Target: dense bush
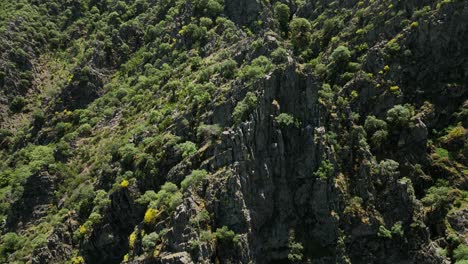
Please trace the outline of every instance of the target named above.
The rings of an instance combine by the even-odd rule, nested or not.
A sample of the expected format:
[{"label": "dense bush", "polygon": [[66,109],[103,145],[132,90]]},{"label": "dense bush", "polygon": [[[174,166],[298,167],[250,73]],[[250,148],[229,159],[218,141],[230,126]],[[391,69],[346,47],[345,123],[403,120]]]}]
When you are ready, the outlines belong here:
[{"label": "dense bush", "polygon": [[287,127],[298,127],[300,122],[291,115],[287,113],[282,113],[275,117],[275,121],[279,126],[284,128]]},{"label": "dense bush", "polygon": [[144,249],[144,250],[148,251],[154,248],[156,245],[159,239],[159,235],[155,232],[153,232],[149,234],[143,236],[142,241],[142,245]]},{"label": "dense bush", "polygon": [[243,100],[238,103],[234,109],[232,116],[234,123],[235,124],[239,124],[246,118],[248,114],[250,114],[257,105],[257,98],[255,94],[251,92],[248,92]]},{"label": "dense bush", "polygon": [[234,231],[230,230],[229,229],[228,227],[224,226],[216,229],[215,236],[218,241],[222,243],[236,243],[238,242],[238,238]]},{"label": "dense bush", "polygon": [[293,45],[296,50],[301,50],[304,48],[308,47],[311,41],[311,35],[312,27],[310,23],[307,19],[303,18],[294,18],[290,23],[289,25],[291,34],[291,40]]},{"label": "dense bush", "polygon": [[176,185],[167,181],[161,188],[161,190],[154,196],[154,200],[151,201],[149,205],[150,208],[156,208],[160,210],[165,210],[169,213],[173,212],[177,206],[182,203],[182,195]]},{"label": "dense bush", "polygon": [[15,113],[20,112],[26,104],[24,97],[20,96],[15,96],[11,102],[10,105],[10,110]]},{"label": "dense bush", "polygon": [[181,189],[184,191],[191,187],[195,187],[195,188],[199,186],[207,176],[207,172],[204,170],[194,170],[190,175],[186,176],[186,177],[181,183]]},{"label": "dense bush", "polygon": [[395,105],[392,109],[388,110],[387,115],[387,122],[393,127],[403,127],[407,126],[412,116],[411,115],[411,111],[408,107],[400,105]]},{"label": "dense bush", "polygon": [[460,263],[465,260],[465,261],[468,260],[468,246],[463,244],[461,244],[454,250],[453,254],[454,258],[456,261],[456,263]]},{"label": "dense bush", "polygon": [[283,32],[287,32],[288,31],[288,27],[290,14],[290,7],[283,3],[277,2],[274,7],[274,13],[275,17],[278,21],[280,28]]},{"label": "dense bush", "polygon": [[333,164],[329,161],[327,160],[323,160],[320,165],[317,171],[315,172],[314,173],[315,176],[321,178],[319,179],[325,180],[329,178],[333,174],[334,168]]},{"label": "dense bush", "polygon": [[347,47],[343,46],[338,46],[331,54],[330,56],[333,62],[337,63],[338,64],[343,64],[341,65],[348,63],[351,57],[351,53]]},{"label": "dense bush", "polygon": [[181,143],[177,145],[176,144],[176,148],[181,154],[183,159],[187,158],[187,157],[191,156],[197,152],[197,148],[196,144],[190,141],[186,141],[188,142]]},{"label": "dense bush", "polygon": [[265,74],[272,70],[273,66],[271,62],[267,57],[263,56],[259,56],[259,57],[253,60],[250,65],[245,66],[241,71],[240,74],[241,77],[247,80],[252,80],[260,78],[265,76]]},{"label": "dense bush", "polygon": [[365,121],[364,127],[367,133],[371,134],[379,130],[385,130],[387,129],[387,125],[385,121],[379,119],[372,115],[371,115],[367,117]]}]

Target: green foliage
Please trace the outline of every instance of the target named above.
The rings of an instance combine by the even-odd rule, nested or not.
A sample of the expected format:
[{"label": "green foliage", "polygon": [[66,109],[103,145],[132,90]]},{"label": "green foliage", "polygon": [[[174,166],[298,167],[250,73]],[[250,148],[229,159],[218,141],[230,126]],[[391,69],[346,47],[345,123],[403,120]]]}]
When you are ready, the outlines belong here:
[{"label": "green foliage", "polygon": [[237,235],[231,230],[229,230],[229,228],[225,226],[218,228],[214,234],[217,240],[222,243],[237,243],[239,239]]},{"label": "green foliage", "polygon": [[[149,207],[157,209],[161,211],[164,210],[169,213],[173,212],[176,208],[178,206],[182,203],[182,195],[177,186],[170,182],[166,182],[161,188],[161,190],[154,196],[154,200],[150,201]],[[144,198],[148,198],[151,194],[151,193]]]},{"label": "green foliage", "polygon": [[303,254],[304,248],[301,243],[295,241],[295,237],[294,232],[290,232],[290,235],[288,241],[288,250],[289,248],[288,256],[288,260],[292,263],[298,263],[302,261],[303,259]]},{"label": "green foliage", "polygon": [[392,54],[397,54],[399,52],[401,48],[396,39],[392,39],[386,44],[386,48],[389,53]]},{"label": "green foliage", "polygon": [[400,222],[396,222],[392,227],[391,230],[392,235],[402,237],[404,236],[404,230],[403,232],[402,222],[398,221]]},{"label": "green foliage", "polygon": [[453,200],[453,196],[449,195],[453,188],[451,188],[447,186],[447,182],[442,180],[439,180],[435,185],[429,188],[426,194],[421,200],[424,205],[432,207],[436,209],[440,208],[442,209],[446,208],[450,206],[450,202]]},{"label": "green foliage", "polygon": [[387,129],[387,125],[385,121],[379,119],[372,115],[371,115],[367,117],[365,121],[364,127],[367,133],[371,134],[374,133],[379,130],[385,130]]},{"label": "green foliage", "polygon": [[388,137],[388,132],[385,130],[377,130],[371,137],[371,141],[374,146],[379,147],[383,145],[386,141]]},{"label": "green foliage", "polygon": [[347,47],[343,46],[338,46],[331,54],[331,56],[330,56],[332,60],[333,61],[338,64],[347,64],[351,57],[351,53]]},{"label": "green foliage", "polygon": [[385,227],[386,226],[380,225],[382,226],[379,226],[378,234],[376,234],[380,237],[385,238],[392,238],[392,232]]},{"label": "green foliage", "polygon": [[275,117],[275,122],[278,123],[279,126],[284,128],[289,127],[299,127],[299,121],[296,119],[291,115],[287,113],[282,113]]},{"label": "green foliage", "polygon": [[314,172],[314,174],[315,176],[321,178],[319,179],[325,180],[329,178],[333,174],[334,168],[333,164],[329,161],[327,160],[323,160],[320,165],[316,172]]},{"label": "green foliage", "polygon": [[457,264],[459,263],[463,263],[461,262],[464,261],[468,260],[468,246],[464,245],[465,244],[461,244],[454,250],[453,254],[454,258],[455,259]]},{"label": "green foliage", "polygon": [[278,21],[280,28],[283,32],[287,32],[288,31],[288,27],[290,15],[290,10],[289,6],[283,3],[277,2],[274,7],[274,13],[275,17]]},{"label": "green foliage", "polygon": [[147,205],[152,201],[157,199],[157,195],[155,191],[151,190],[150,190],[148,191],[147,191],[136,200],[136,202],[143,205]]},{"label": "green foliage", "polygon": [[19,236],[15,233],[9,232],[11,233],[7,233],[3,236],[3,240],[1,245],[0,246],[0,260],[5,261],[5,264],[8,257],[8,255],[14,252],[22,247],[25,241],[24,240],[21,236]]},{"label": "green foliage", "polygon": [[408,125],[412,116],[411,111],[408,107],[400,105],[395,105],[393,108],[387,111],[387,122],[393,127],[404,127]]},{"label": "green foliage", "polygon": [[364,127],[368,135],[370,135],[372,144],[377,147],[380,146],[385,143],[386,139],[388,138],[387,123],[384,121],[379,119],[372,115],[367,117],[365,122]]},{"label": "green foliage", "polygon": [[154,249],[159,239],[159,235],[155,232],[153,232],[143,236],[142,241],[142,245],[145,251],[150,251],[148,250]]},{"label": "green foliage", "polygon": [[276,48],[271,54],[271,56],[273,60],[274,63],[283,63],[287,61],[288,57],[288,53],[284,48],[280,47]]},{"label": "green foliage", "polygon": [[215,17],[221,14],[224,8],[224,1],[222,0],[195,0],[194,3],[196,10],[197,14],[203,14],[211,17]]},{"label": "green foliage", "polygon": [[15,113],[17,113],[21,111],[26,104],[26,102],[23,96],[15,96],[11,102],[10,105],[10,110]]},{"label": "green foliage", "polygon": [[221,63],[220,70],[221,75],[225,78],[230,79],[231,79],[235,76],[237,68],[237,62],[231,59],[227,59]]},{"label": "green foliage", "polygon": [[307,19],[303,18],[298,18],[296,17],[291,21],[289,25],[291,34],[291,40],[294,47],[298,52],[306,47],[308,47],[311,42],[311,35],[312,27],[310,23]]},{"label": "green foliage", "polygon": [[250,113],[254,110],[257,105],[257,98],[255,94],[251,92],[248,92],[243,100],[238,103],[234,109],[233,113],[232,114],[232,118],[234,122],[234,124],[238,125],[239,124],[244,120],[245,120]]},{"label": "green foliage", "polygon": [[206,178],[208,173],[204,170],[194,170],[190,175],[186,176],[186,177],[181,183],[181,189],[184,191],[191,187],[198,187]]},{"label": "green foliage", "polygon": [[197,148],[196,144],[190,141],[186,141],[188,142],[181,143],[177,145],[176,144],[176,149],[182,154],[182,158],[184,159],[190,156],[191,156],[197,152]]},{"label": "green foliage", "polygon": [[242,68],[240,72],[240,76],[246,80],[248,81],[258,79],[264,77],[266,73],[270,72],[273,68],[273,64],[271,62],[267,57],[263,56],[259,56],[259,57],[253,60],[250,65],[248,65]]},{"label": "green foliage", "polygon": [[213,139],[218,137],[221,133],[222,129],[218,124],[208,125],[201,123],[197,129],[197,137],[205,140],[209,139]]},{"label": "green foliage", "polygon": [[134,144],[127,144],[120,148],[119,148],[118,152],[122,166],[129,169],[133,168],[135,159],[136,159],[136,155],[140,152],[139,151],[135,146]]}]

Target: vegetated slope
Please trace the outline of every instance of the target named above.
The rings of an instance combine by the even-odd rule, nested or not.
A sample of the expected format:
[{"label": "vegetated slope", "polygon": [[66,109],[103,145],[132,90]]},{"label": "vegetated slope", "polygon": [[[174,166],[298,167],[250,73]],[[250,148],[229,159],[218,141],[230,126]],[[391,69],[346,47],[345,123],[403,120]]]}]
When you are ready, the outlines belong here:
[{"label": "vegetated slope", "polygon": [[468,145],[468,2],[463,0],[353,1],[329,1],[139,0],[133,1],[25,0],[0,3],[0,217],[2,221],[0,263],[443,263],[468,261],[467,207]]}]

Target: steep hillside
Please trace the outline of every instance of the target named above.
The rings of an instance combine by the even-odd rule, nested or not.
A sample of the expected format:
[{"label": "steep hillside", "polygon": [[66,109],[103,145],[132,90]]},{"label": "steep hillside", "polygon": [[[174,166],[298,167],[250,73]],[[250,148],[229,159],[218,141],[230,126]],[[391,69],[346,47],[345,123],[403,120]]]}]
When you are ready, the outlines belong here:
[{"label": "steep hillside", "polygon": [[0,2],[0,263],[12,263],[364,263],[468,263],[468,0],[348,0],[342,1],[320,0],[271,1],[261,0],[21,0]]}]

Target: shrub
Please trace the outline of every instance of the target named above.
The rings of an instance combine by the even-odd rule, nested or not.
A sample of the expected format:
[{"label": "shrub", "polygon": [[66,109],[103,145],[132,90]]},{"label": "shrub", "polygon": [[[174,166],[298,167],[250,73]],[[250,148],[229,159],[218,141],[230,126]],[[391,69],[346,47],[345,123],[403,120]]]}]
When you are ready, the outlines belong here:
[{"label": "shrub", "polygon": [[275,117],[275,121],[277,122],[280,127],[289,127],[293,126],[297,128],[299,125],[299,121],[295,119],[292,115],[286,113],[282,113]]},{"label": "shrub", "polygon": [[129,181],[127,180],[122,180],[122,183],[121,181],[120,185],[122,188],[127,188],[129,185]]},{"label": "shrub", "polygon": [[307,19],[303,18],[295,18],[290,22],[291,40],[293,45],[296,50],[300,50],[304,48],[309,46],[311,41],[311,33],[312,27],[310,23]]},{"label": "shrub", "polygon": [[392,86],[389,88],[390,92],[396,95],[400,94],[400,87],[395,85],[396,86]]},{"label": "shrub", "polygon": [[197,137],[201,139],[206,139],[204,140],[211,138],[215,138],[219,136],[222,130],[220,126],[218,124],[208,125],[202,123],[202,124],[199,125],[197,129]]},{"label": "shrub", "polygon": [[11,233],[6,233],[3,237],[3,239],[2,243],[0,247],[0,255],[4,255],[10,253],[11,253],[19,249],[23,246],[24,242],[23,238],[17,235],[16,233],[10,232]]},{"label": "shrub", "polygon": [[325,180],[332,175],[334,168],[332,163],[327,160],[323,160],[320,165],[317,171],[315,172],[314,173],[315,176],[320,178],[321,179]]},{"label": "shrub", "polygon": [[176,149],[182,154],[182,158],[184,159],[190,156],[191,156],[197,152],[197,148],[196,144],[190,141],[186,141],[186,142],[176,145]]},{"label": "shrub", "polygon": [[127,144],[120,148],[119,148],[118,152],[120,157],[120,162],[124,168],[131,168],[133,167],[135,158],[139,151],[138,150],[134,145],[135,144]]},{"label": "shrub", "polygon": [[388,132],[385,130],[378,130],[372,135],[371,140],[372,144],[375,146],[381,146],[387,140],[388,136]]},{"label": "shrub", "polygon": [[91,132],[92,128],[90,124],[84,124],[80,126],[77,130],[78,134],[82,136],[87,136],[91,135]]},{"label": "shrub", "polygon": [[347,47],[343,46],[338,46],[332,53],[331,55],[331,59],[336,63],[340,64],[344,64],[348,62],[349,61],[351,57],[351,53]]},{"label": "shrub", "polygon": [[411,118],[411,112],[409,108],[405,106],[400,105],[396,105],[391,109],[387,111],[387,122],[396,127],[405,127],[409,122]]},{"label": "shrub", "polygon": [[149,204],[151,201],[156,200],[157,196],[157,194],[152,190],[148,191],[146,191],[145,194],[144,194],[136,200],[137,203],[145,205]]},{"label": "shrub", "polygon": [[93,200],[93,206],[94,204],[93,212],[98,212],[100,211],[107,206],[111,204],[111,200],[110,200],[107,192],[103,190],[98,190]]},{"label": "shrub", "polygon": [[378,234],[376,234],[380,237],[385,238],[392,238],[392,234],[391,231],[386,228],[384,228],[386,227],[382,225],[380,226],[379,227]]},{"label": "shrub", "polygon": [[212,19],[205,17],[201,17],[200,20],[200,24],[202,27],[206,27],[207,28],[211,27],[213,23]]},{"label": "shrub", "polygon": [[397,222],[392,226],[391,231],[392,235],[396,235],[400,237],[403,237],[404,233],[402,226],[402,222],[398,221],[400,222]]},{"label": "shrub", "polygon": [[397,54],[400,50],[401,48],[397,41],[397,39],[392,39],[386,44],[386,48],[389,53],[392,54]]},{"label": "shrub", "polygon": [[84,258],[81,256],[75,256],[77,257],[73,257],[71,260],[71,263],[74,264],[84,264],[85,262]]},{"label": "shrub", "polygon": [[259,56],[259,57],[253,60],[250,65],[245,66],[241,71],[240,74],[241,77],[247,80],[252,80],[260,78],[265,76],[266,73],[272,70],[273,66],[271,62],[267,57],[263,56]]},{"label": "shrub", "polygon": [[236,243],[238,242],[238,238],[234,231],[228,229],[228,227],[224,226],[221,228],[217,228],[216,233],[215,231],[215,236],[217,240],[223,243],[230,243],[234,242]]},{"label": "shrub", "polygon": [[288,55],[287,51],[284,48],[280,47],[276,49],[271,53],[271,56],[273,60],[274,63],[283,63],[287,61]]},{"label": "shrub", "polygon": [[155,247],[159,238],[159,235],[155,232],[151,232],[153,233],[148,234],[144,236],[143,236],[142,240],[142,244],[143,248],[147,251]]},{"label": "shrub", "polygon": [[237,67],[237,62],[231,59],[226,59],[228,60],[223,61],[220,68],[220,72],[223,77],[229,79],[233,78],[235,75],[235,74]]},{"label": "shrub", "polygon": [[144,219],[144,223],[147,224],[154,224],[157,218],[157,216],[159,212],[157,209],[152,208],[148,208],[146,212],[145,211]]},{"label": "shrub", "polygon": [[26,104],[24,97],[20,96],[15,96],[11,102],[10,105],[10,109],[13,113],[17,113],[21,111]]},{"label": "shrub", "polygon": [[157,208],[161,210],[167,210],[169,214],[170,213],[176,209],[176,207],[182,203],[182,195],[176,185],[170,182],[166,182],[161,188],[161,190],[155,195],[155,199],[150,202],[150,208]]},{"label": "shrub", "polygon": [[303,251],[304,249],[301,243],[290,241],[288,246],[289,250],[288,256],[288,260],[292,262],[293,263],[297,263],[303,260]]},{"label": "shrub", "polygon": [[194,2],[195,8],[197,13],[201,13],[207,15],[211,17],[215,17],[222,13],[224,6],[223,0],[195,0]]},{"label": "shrub", "polygon": [[372,115],[371,115],[367,117],[365,121],[364,126],[365,129],[368,134],[372,134],[377,131],[380,130],[386,130],[387,128],[387,123],[384,121],[379,119]]},{"label": "shrub", "polygon": [[457,262],[455,263],[458,263],[464,260],[468,260],[468,246],[464,245],[465,244],[461,244],[454,250],[453,254],[454,258]]},{"label": "shrub", "polygon": [[251,92],[248,92],[243,100],[238,103],[234,109],[232,116],[233,120],[236,125],[241,123],[250,113],[257,105],[257,98],[255,94]]},{"label": "shrub", "polygon": [[399,163],[393,160],[389,159],[384,159],[386,160],[383,160],[379,163],[380,173],[382,176],[390,178],[397,178],[399,174],[399,169],[398,171],[399,165]]},{"label": "shrub", "polygon": [[434,207],[436,209],[442,209],[447,208],[450,206],[450,202],[453,200],[453,196],[449,195],[452,190],[451,188],[447,186],[447,182],[439,180],[435,185],[435,186],[430,187],[426,193],[425,197],[421,198],[421,202],[426,206]]},{"label": "shrub", "polygon": [[207,29],[206,27],[198,26],[195,24],[189,24],[185,26],[184,25],[180,33],[187,37],[193,42],[195,43],[197,42],[201,42],[205,40],[207,36]]},{"label": "shrub", "polygon": [[277,2],[274,7],[274,13],[275,17],[278,21],[280,28],[283,32],[287,32],[288,30],[288,26],[290,15],[290,7],[283,3]]},{"label": "shrub", "polygon": [[193,170],[191,174],[186,177],[181,183],[181,189],[184,191],[193,186],[196,187],[198,187],[203,181],[206,177],[208,173],[204,170]]}]

